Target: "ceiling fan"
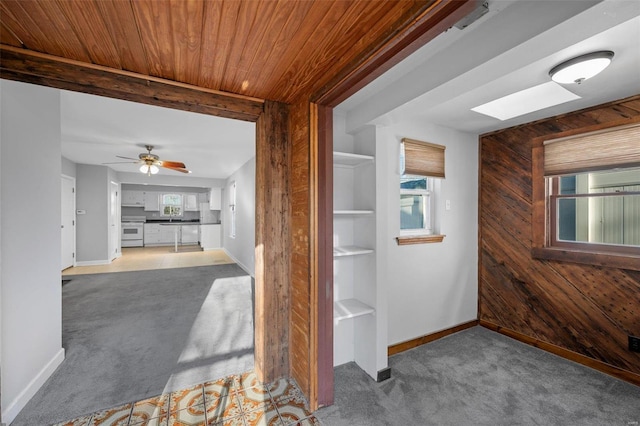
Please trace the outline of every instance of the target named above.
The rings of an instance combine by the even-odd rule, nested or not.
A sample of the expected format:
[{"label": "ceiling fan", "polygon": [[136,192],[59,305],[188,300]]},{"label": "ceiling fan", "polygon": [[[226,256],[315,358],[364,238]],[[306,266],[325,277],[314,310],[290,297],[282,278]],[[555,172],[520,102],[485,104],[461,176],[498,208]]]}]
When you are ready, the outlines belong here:
[{"label": "ceiling fan", "polygon": [[[150,153],[155,146],[149,145],[144,145],[148,152],[146,153],[140,153],[138,159],[121,156],[116,156],[116,157],[129,160],[134,160],[131,164],[140,164],[140,172],[145,173],[150,176],[150,175],[158,173],[160,167],[165,168],[183,173],[191,173],[191,171],[187,169],[184,163],[164,160],[160,160],[158,156]],[[116,164],[131,163],[129,162],[115,162],[111,163],[101,163],[104,164]]]}]

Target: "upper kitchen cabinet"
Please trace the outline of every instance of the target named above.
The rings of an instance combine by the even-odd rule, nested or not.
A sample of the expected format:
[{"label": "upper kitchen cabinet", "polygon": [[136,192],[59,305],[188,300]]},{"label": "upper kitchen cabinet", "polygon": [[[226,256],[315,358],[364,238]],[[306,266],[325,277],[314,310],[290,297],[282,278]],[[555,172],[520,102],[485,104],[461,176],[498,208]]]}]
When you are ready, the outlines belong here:
[{"label": "upper kitchen cabinet", "polygon": [[208,192],[200,192],[202,193],[198,193],[198,203],[209,203],[209,199],[210,193]]},{"label": "upper kitchen cabinet", "polygon": [[184,207],[185,211],[199,211],[199,209],[198,194],[194,193],[188,193],[184,194]]},{"label": "upper kitchen cabinet", "polygon": [[127,190],[123,190],[122,192],[121,205],[129,207],[141,207],[145,206],[145,197],[143,191]]},{"label": "upper kitchen cabinet", "polygon": [[222,198],[222,192],[221,188],[211,188],[209,200],[210,208],[210,210],[221,210]]},{"label": "upper kitchen cabinet", "polygon": [[144,192],[144,211],[160,211],[159,192],[152,192],[146,191],[148,192]]}]

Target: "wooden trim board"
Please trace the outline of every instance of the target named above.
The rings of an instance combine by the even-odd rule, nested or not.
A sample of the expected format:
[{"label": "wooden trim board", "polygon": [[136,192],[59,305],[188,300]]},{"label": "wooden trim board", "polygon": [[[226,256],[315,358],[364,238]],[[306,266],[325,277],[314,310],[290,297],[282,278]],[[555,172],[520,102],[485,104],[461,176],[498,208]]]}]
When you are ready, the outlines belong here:
[{"label": "wooden trim board", "polygon": [[455,24],[474,10],[478,4],[478,0],[432,0],[425,3],[418,4],[398,20],[398,24],[390,28],[377,40],[371,42],[371,49],[358,56],[341,70],[323,87],[316,94],[312,96],[311,100],[321,105],[332,107],[336,106],[385,72]]},{"label": "wooden trim board", "polygon": [[640,386],[640,375],[628,371],[588,357],[558,346],[540,340],[484,320],[480,320],[479,325],[486,328],[527,344],[559,356],[568,360],[596,370],[638,386]]},{"label": "wooden trim board", "polygon": [[406,236],[402,236],[396,237],[397,245],[425,244],[428,243],[441,243],[444,239],[445,235],[415,235],[411,236],[410,234]]},{"label": "wooden trim board", "polygon": [[388,349],[388,356],[394,355],[434,341],[458,332],[478,325],[478,320],[473,320],[454,327],[407,341],[389,346]]},{"label": "wooden trim board", "polygon": [[178,82],[58,57],[2,44],[0,48],[2,78],[68,90],[176,109],[247,121],[256,122],[263,110],[264,100],[200,87]]},{"label": "wooden trim board", "polygon": [[557,346],[492,323],[484,320],[474,320],[445,330],[393,345],[389,346],[387,355],[391,356],[440,339],[447,336],[478,325],[537,348],[609,375],[638,386],[640,386],[640,375],[622,369]]}]

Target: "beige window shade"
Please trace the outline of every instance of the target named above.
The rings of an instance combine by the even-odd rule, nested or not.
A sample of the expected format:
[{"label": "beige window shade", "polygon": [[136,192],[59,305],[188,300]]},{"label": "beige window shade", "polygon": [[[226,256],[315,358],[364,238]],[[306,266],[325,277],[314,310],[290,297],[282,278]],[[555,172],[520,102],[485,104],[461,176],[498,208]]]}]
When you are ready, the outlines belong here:
[{"label": "beige window shade", "polygon": [[578,173],[620,167],[631,167],[640,166],[640,125],[635,124],[630,126],[626,126],[564,138],[546,141],[544,143],[544,176],[553,176]]},{"label": "beige window shade", "polygon": [[404,174],[445,178],[445,147],[443,146],[415,140],[403,137],[402,141],[404,152]]}]

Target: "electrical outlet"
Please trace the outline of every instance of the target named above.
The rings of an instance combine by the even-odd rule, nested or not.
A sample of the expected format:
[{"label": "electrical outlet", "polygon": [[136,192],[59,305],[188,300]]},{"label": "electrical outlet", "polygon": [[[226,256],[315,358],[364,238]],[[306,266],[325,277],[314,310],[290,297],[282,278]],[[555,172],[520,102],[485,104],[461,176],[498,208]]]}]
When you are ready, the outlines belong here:
[{"label": "electrical outlet", "polygon": [[633,336],[629,335],[628,338],[628,346],[630,351],[635,352],[640,352],[640,337]]}]

